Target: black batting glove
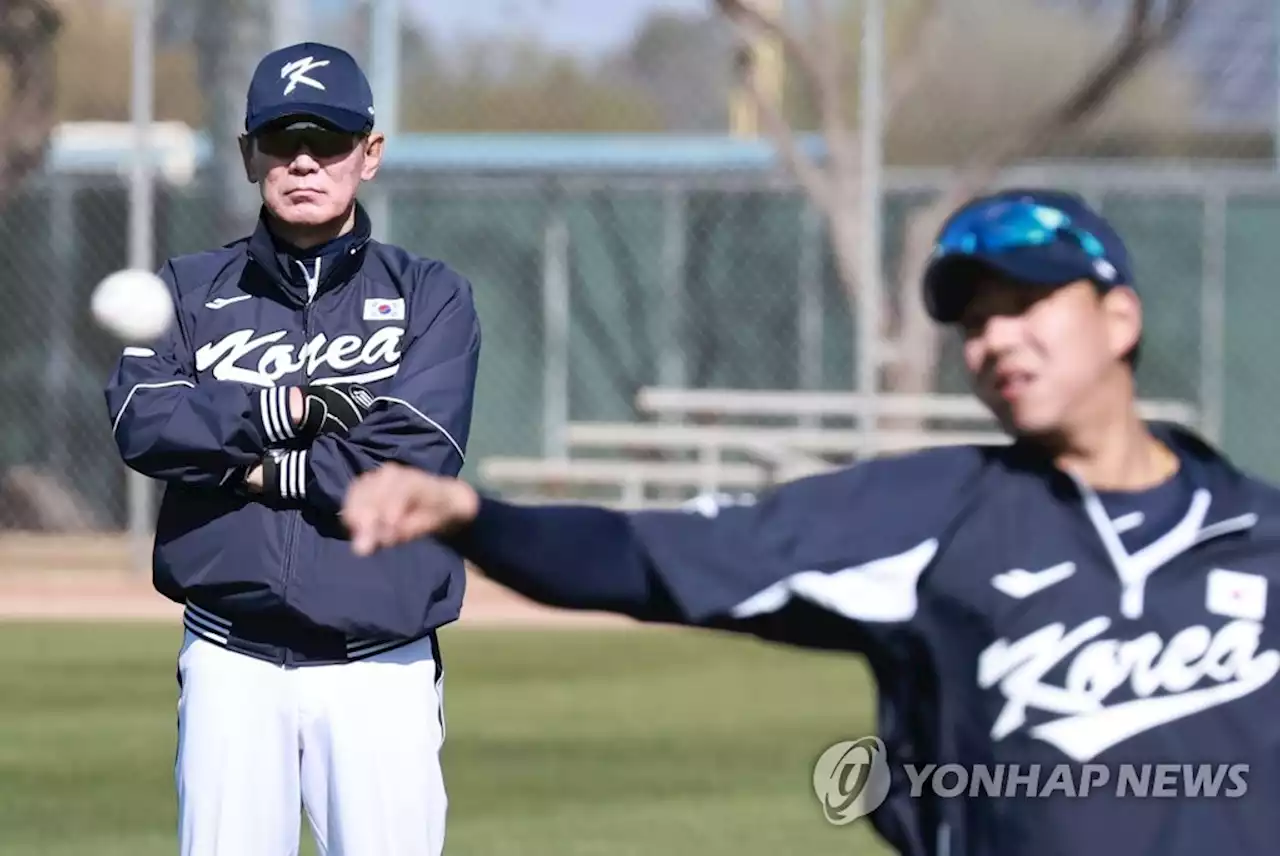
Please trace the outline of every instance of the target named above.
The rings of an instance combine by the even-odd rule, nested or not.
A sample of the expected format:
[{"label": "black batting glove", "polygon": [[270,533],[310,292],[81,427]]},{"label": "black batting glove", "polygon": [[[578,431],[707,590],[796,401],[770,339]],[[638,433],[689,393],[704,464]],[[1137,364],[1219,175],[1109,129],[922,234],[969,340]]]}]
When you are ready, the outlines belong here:
[{"label": "black batting glove", "polygon": [[[374,397],[368,389],[358,384],[326,384],[301,387],[304,405],[302,418],[296,429],[294,441],[305,442],[325,434],[345,435],[362,422],[373,405]],[[270,448],[262,461],[262,476],[261,495],[269,501],[300,501],[306,498],[309,469],[309,449],[290,446]]]},{"label": "black batting glove", "polygon": [[320,435],[333,433],[345,435],[362,422],[373,405],[374,397],[368,389],[358,384],[334,384],[330,385],[311,385],[302,387],[304,402],[304,413],[298,430],[302,439],[310,439]]},{"label": "black batting glove", "polygon": [[308,449],[287,450],[273,449],[268,451],[262,462],[262,478],[261,495],[270,500],[289,500],[298,501],[305,500],[308,474]]}]

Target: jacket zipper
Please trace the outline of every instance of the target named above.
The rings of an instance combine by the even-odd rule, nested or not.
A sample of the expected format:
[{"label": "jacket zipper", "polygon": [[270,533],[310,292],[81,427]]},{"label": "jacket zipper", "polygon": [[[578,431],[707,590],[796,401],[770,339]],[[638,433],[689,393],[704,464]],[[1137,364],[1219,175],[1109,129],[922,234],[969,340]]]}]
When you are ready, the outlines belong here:
[{"label": "jacket zipper", "polygon": [[[282,600],[287,602],[289,590],[293,575],[298,532],[301,520],[301,510],[294,510],[289,512],[282,549],[281,586],[280,596]],[[287,669],[294,666],[296,662],[293,649],[285,645],[284,655],[280,664]],[[303,307],[304,341],[309,337],[309,318],[310,298]],[[269,269],[250,252],[248,257],[262,268]],[[303,372],[305,378],[305,365]]]},{"label": "jacket zipper", "polygon": [[[287,597],[294,573],[298,533],[303,512],[299,509],[290,512],[284,539],[281,576],[281,599],[287,602]],[[309,294],[303,308],[304,343],[310,341],[311,335],[310,321],[313,301],[319,294],[318,285],[314,296]],[[293,650],[286,647],[282,665],[287,668],[296,664]],[[340,263],[348,261],[367,242],[361,242],[349,252],[349,259],[342,259]],[[254,257],[254,253],[248,252],[249,258],[261,267],[266,268],[265,264]],[[305,362],[302,368],[303,381],[307,380]],[[345,273],[344,269],[340,268],[331,272],[331,274]]]},{"label": "jacket zipper", "polygon": [[[299,508],[290,513],[284,548],[284,566],[282,576],[282,599],[287,601],[287,595],[293,578],[296,562],[297,534],[301,524],[302,512]],[[309,296],[303,308],[304,343],[310,341],[311,335],[310,325],[313,296]],[[292,648],[286,648],[285,666],[291,666],[294,661]],[[305,362],[302,368],[302,379],[305,384],[306,368]]]}]

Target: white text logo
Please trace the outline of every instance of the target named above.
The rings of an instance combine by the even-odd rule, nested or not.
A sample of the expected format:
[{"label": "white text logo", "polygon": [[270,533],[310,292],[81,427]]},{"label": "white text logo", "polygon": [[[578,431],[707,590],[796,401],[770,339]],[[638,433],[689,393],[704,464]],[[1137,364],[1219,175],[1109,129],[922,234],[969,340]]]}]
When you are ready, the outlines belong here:
[{"label": "white text logo", "polygon": [[313,57],[309,56],[287,64],[282,67],[280,75],[281,79],[287,78],[288,82],[282,94],[289,96],[300,83],[320,90],[327,89],[323,84],[307,75],[312,70],[329,65],[329,60],[316,61]]},{"label": "white text logo", "polygon": [[1195,764],[1159,763],[1106,765],[1093,763],[1081,765],[999,764],[970,766],[953,764],[904,765],[903,769],[910,784],[910,796],[917,799],[927,793],[944,798],[968,797],[1019,798],[1085,797],[1100,792],[1119,797],[1239,798],[1247,793],[1249,764]]},{"label": "white text logo", "polygon": [[[401,354],[399,347],[404,331],[399,327],[383,327],[366,341],[355,335],[341,335],[329,341],[324,334],[318,334],[299,349],[291,344],[277,344],[287,335],[284,330],[258,336],[250,329],[236,331],[217,341],[202,346],[196,353],[196,371],[212,370],[212,376],[218,380],[272,387],[281,377],[302,371],[309,378],[325,367],[341,373],[360,366],[375,366],[383,362],[388,366],[361,374],[340,377],[343,382],[368,382],[394,376]],[[257,362],[244,365],[240,363],[260,350]]]},{"label": "white text logo", "polygon": [[[1280,670],[1280,651],[1259,651],[1261,624],[1237,619],[1213,633],[1205,626],[1189,626],[1166,641],[1154,631],[1127,641],[1100,638],[1111,626],[1110,618],[1096,617],[1069,631],[1060,623],[1049,625],[1013,642],[1001,638],[979,656],[978,682],[984,690],[997,686],[1007,700],[991,730],[992,739],[1001,740],[1025,724],[1029,707],[1060,717],[1031,728],[1029,734],[1052,745],[1076,761],[1086,761],[1132,736],[1248,695],[1272,680]],[[1067,664],[1063,687],[1047,683],[1044,676],[1061,664]],[[1107,699],[1125,684],[1135,698],[1108,705]],[[1206,679],[1212,684],[1197,689]]]},{"label": "white text logo", "polygon": [[247,300],[252,299],[252,295],[245,294],[227,298],[217,298],[206,303],[205,307],[212,310],[217,310]]},{"label": "white text logo", "polygon": [[1018,599],[1026,598],[1071,577],[1077,571],[1074,562],[1064,562],[1049,568],[1034,572],[1023,569],[1013,569],[992,577],[992,585],[1000,591],[1009,596]]},{"label": "white text logo", "polygon": [[871,813],[883,804],[894,781],[898,782],[898,794],[910,798],[992,798],[1025,799],[1083,798],[1098,794],[1119,798],[1237,799],[1248,794],[1249,763],[1091,763],[1023,764],[1013,763],[971,764],[947,763],[899,764],[889,759],[883,742],[874,736],[839,742],[825,749],[813,767],[813,785],[827,823],[842,826]]}]

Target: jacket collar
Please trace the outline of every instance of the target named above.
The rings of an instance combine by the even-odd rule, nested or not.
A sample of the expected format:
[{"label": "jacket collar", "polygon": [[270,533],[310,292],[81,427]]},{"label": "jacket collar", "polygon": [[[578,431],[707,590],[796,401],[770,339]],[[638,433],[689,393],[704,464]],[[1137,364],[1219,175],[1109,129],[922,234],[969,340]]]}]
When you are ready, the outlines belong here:
[{"label": "jacket collar", "polygon": [[[248,254],[250,261],[265,273],[290,301],[298,305],[306,305],[309,298],[307,289],[282,262],[276,242],[269,228],[266,211],[264,206],[260,211],[257,225],[248,242]],[[317,294],[321,293],[333,284],[345,282],[359,268],[372,235],[371,221],[364,207],[357,201],[355,205],[355,221],[350,246],[339,261],[333,264],[323,274]]]},{"label": "jacket collar", "polygon": [[[1253,481],[1224,455],[1191,429],[1174,423],[1154,421],[1148,423],[1148,429],[1178,457],[1183,475],[1193,489],[1206,491],[1211,499],[1206,525],[1256,515],[1260,496]],[[1080,487],[1071,475],[1059,469],[1034,444],[1018,441],[1010,447],[1011,459],[1017,468],[1048,474],[1056,492],[1063,496],[1080,494]]]},{"label": "jacket collar", "polygon": [[1173,423],[1153,422],[1148,428],[1177,455],[1192,486],[1206,490],[1213,499],[1206,522],[1212,523],[1257,513],[1259,494],[1255,483],[1220,451],[1190,429]]}]

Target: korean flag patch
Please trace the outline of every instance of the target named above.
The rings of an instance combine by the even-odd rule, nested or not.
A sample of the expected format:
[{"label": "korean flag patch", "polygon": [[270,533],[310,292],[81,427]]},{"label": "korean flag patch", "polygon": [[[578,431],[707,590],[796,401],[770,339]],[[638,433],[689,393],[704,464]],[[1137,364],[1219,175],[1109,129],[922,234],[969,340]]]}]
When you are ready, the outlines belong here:
[{"label": "korean flag patch", "polygon": [[364,300],[363,319],[367,321],[403,321],[405,317],[404,298],[388,299],[373,298]]},{"label": "korean flag patch", "polygon": [[1206,607],[1209,612],[1231,618],[1260,621],[1265,617],[1268,587],[1266,577],[1225,569],[1215,568],[1209,571],[1207,579]]}]

